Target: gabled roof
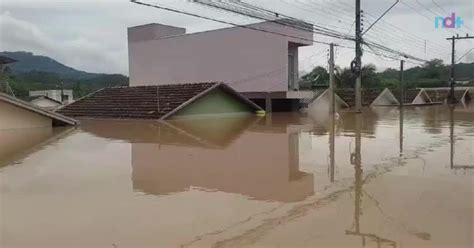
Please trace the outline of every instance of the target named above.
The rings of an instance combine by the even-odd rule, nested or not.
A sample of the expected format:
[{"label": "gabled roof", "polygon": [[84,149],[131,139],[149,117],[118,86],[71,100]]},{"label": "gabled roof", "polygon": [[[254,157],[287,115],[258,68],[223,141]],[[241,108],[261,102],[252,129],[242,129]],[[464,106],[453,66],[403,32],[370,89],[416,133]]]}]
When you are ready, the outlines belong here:
[{"label": "gabled roof", "polygon": [[[363,89],[362,92],[362,105],[365,106],[371,105],[373,101],[382,93],[383,89]],[[345,102],[350,106],[355,106],[355,90],[351,88],[345,88],[343,89],[338,89],[336,90],[336,94]]]},{"label": "gabled roof", "polygon": [[49,111],[22,100],[19,99],[8,95],[3,93],[0,93],[0,101],[4,101],[11,104],[23,109],[36,113],[40,115],[48,117],[52,119],[59,124],[76,125],[80,122],[74,119],[55,112]]},{"label": "gabled roof", "polygon": [[45,99],[56,103],[62,105],[62,103],[61,102],[47,96],[43,95],[39,95],[37,96],[30,96],[26,99],[30,102],[31,102],[38,99]]},{"label": "gabled roof", "polygon": [[[448,88],[436,88],[432,89],[428,88],[424,88],[425,92],[427,93],[430,98],[432,102],[444,102],[448,100],[450,89]],[[461,100],[469,93],[469,89],[455,89],[454,93],[455,97],[455,99],[460,100]]]},{"label": "gabled roof", "polygon": [[373,106],[390,106],[399,105],[400,103],[390,90],[387,88],[385,88],[372,102],[370,105]]},{"label": "gabled roof", "polygon": [[[307,103],[310,105],[317,102],[320,98],[324,97],[326,94],[330,94],[330,92],[328,88],[323,88],[316,91],[313,98],[309,99]],[[336,92],[335,95],[335,99],[336,103],[337,103],[344,107],[349,107],[349,103],[348,105]]]},{"label": "gabled roof", "polygon": [[[423,89],[405,89],[404,99],[404,103],[406,104],[410,104],[415,100],[418,95],[422,94]],[[401,101],[400,90],[398,89],[391,89],[392,92],[399,102]]]},{"label": "gabled roof", "polygon": [[218,82],[205,83],[177,84],[150,86],[121,87],[111,88],[105,88],[75,102],[66,106],[58,111],[69,116],[88,118],[113,119],[166,119],[196,100],[202,97],[211,91],[218,88],[223,91],[237,98],[254,110],[262,110],[259,106],[249,100],[225,84]]}]

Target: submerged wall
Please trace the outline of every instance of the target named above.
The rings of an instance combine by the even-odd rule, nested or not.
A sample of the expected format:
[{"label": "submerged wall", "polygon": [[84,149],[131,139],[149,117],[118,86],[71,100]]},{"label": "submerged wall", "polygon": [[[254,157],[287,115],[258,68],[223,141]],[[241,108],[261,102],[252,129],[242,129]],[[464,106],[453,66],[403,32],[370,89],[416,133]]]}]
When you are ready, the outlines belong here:
[{"label": "submerged wall", "polygon": [[42,127],[52,127],[52,119],[47,117],[42,116],[36,113],[26,110],[0,100],[0,130],[5,129],[33,128]]},{"label": "submerged wall", "polygon": [[235,97],[228,94],[219,89],[216,89],[192,103],[176,113],[172,118],[182,118],[195,116],[200,115],[211,115],[234,114],[247,114],[251,113],[251,109],[245,104],[235,98]]}]

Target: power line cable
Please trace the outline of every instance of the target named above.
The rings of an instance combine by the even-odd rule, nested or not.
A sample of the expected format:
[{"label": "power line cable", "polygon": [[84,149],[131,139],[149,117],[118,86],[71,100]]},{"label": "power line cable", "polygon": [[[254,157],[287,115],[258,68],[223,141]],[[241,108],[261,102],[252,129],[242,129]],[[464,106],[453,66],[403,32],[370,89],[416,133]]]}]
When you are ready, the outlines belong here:
[{"label": "power line cable", "polygon": [[469,50],[459,58],[456,62],[457,64],[459,62],[466,56],[474,50],[474,48],[472,48]]},{"label": "power line cable", "polygon": [[262,29],[256,28],[249,25],[245,25],[237,24],[232,22],[226,21],[221,20],[192,13],[160,5],[147,3],[136,0],[129,0],[133,3],[145,6],[159,9],[190,16],[203,19],[217,22],[242,28],[258,31],[277,35],[286,37],[299,39],[303,40],[310,41],[321,44],[329,45],[330,43],[313,39],[306,39],[308,38],[294,36],[280,33]]},{"label": "power line cable", "polygon": [[[407,37],[408,35],[411,39],[409,40],[416,41],[420,41],[424,43],[425,39],[418,36],[393,24],[386,20],[382,20],[380,21],[388,26],[387,28],[391,31],[387,33],[390,34],[394,33],[404,38],[409,38]],[[342,4],[340,5],[333,5],[343,9],[350,11],[353,11],[354,8],[355,7],[345,2],[340,1],[342,0],[337,0],[336,3]],[[431,45],[435,46],[444,50],[448,50],[451,48],[447,45],[441,45],[434,42],[427,42],[427,45]],[[364,12],[367,16],[365,17],[375,20],[376,17],[372,15],[368,12]],[[392,31],[395,30],[397,31]]]},{"label": "power line cable", "polygon": [[342,39],[346,39],[353,40],[353,37],[349,36],[345,36],[343,33],[312,23],[305,22],[299,19],[294,18],[280,13],[255,6],[249,4],[241,1],[235,2],[208,1],[204,0],[194,0],[194,2],[203,5],[213,8],[224,10],[234,13],[239,14],[261,20],[274,22],[284,26],[289,26],[294,28],[303,30],[326,36]]}]

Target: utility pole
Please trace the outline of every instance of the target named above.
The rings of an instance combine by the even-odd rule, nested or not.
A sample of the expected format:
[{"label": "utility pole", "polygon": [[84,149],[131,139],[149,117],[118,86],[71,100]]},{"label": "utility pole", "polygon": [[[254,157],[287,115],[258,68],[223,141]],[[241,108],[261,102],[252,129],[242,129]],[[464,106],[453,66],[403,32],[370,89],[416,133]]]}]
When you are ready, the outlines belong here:
[{"label": "utility pole", "polygon": [[454,36],[452,36],[452,52],[451,60],[450,77],[450,89],[449,98],[451,103],[455,103],[456,101],[454,93],[455,81],[455,43],[456,37]]},{"label": "utility pole", "polygon": [[330,152],[330,181],[334,183],[335,175],[335,113],[335,93],[334,60],[334,45],[332,42],[330,45],[329,69],[329,82],[330,104],[329,110],[330,126],[329,140]]},{"label": "utility pole", "polygon": [[400,158],[403,154],[403,133],[404,129],[403,125],[404,119],[404,107],[405,95],[404,74],[404,60],[400,60],[400,98],[399,119],[399,142],[400,154],[399,152]]},{"label": "utility pole", "polygon": [[334,66],[334,45],[332,42],[330,45],[329,68],[329,81],[330,105],[329,112],[330,114],[334,114],[335,112],[335,85]]},{"label": "utility pole", "polygon": [[452,50],[450,74],[450,90],[449,97],[450,103],[456,103],[455,94],[454,96],[455,82],[455,63],[456,65],[455,56],[455,44],[456,40],[469,39],[474,39],[474,36],[470,36],[467,33],[465,37],[461,37],[458,35],[450,37],[452,38],[447,38],[447,40],[451,40],[452,44]]},{"label": "utility pole", "polygon": [[405,93],[404,76],[404,60],[401,60],[400,63],[400,107],[403,107],[404,105],[405,97]]},{"label": "utility pole", "polygon": [[362,46],[363,40],[362,36],[366,33],[392,9],[401,1],[397,0],[379,17],[362,33],[362,21],[361,23],[362,17],[361,4],[361,0],[356,0],[355,7],[355,51],[356,57],[351,63],[351,67],[352,73],[356,75],[355,90],[355,113],[361,113],[362,107],[362,88],[361,84],[362,78],[361,80],[362,62],[361,60],[362,56]]},{"label": "utility pole", "polygon": [[355,112],[360,113],[362,108],[362,104],[361,83],[361,70],[362,64],[361,66],[362,49],[361,45],[362,41],[361,28],[361,0],[356,0],[355,9],[355,43],[356,41],[355,48],[355,64],[352,69],[356,76],[355,89]]}]

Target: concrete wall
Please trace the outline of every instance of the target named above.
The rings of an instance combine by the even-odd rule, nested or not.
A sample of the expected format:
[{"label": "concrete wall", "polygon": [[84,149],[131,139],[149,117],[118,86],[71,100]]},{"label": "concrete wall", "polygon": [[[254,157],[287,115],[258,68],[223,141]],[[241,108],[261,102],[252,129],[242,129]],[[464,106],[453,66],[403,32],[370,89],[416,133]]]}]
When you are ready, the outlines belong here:
[{"label": "concrete wall", "polygon": [[216,89],[177,112],[172,118],[187,118],[195,116],[208,115],[238,114],[250,114],[251,112],[250,108],[245,104],[238,100],[234,97],[224,92],[219,89]]},{"label": "concrete wall", "polygon": [[[29,92],[29,96],[47,96],[57,101],[60,101],[61,103],[61,90],[44,90],[42,91],[31,91]],[[65,103],[68,103],[73,102],[73,91],[71,90],[64,90],[63,93],[64,95],[68,96],[69,100],[66,100],[65,98]]]},{"label": "concrete wall", "polygon": [[41,98],[37,99],[34,100],[30,102],[37,106],[47,109],[54,109],[60,106],[62,106],[56,102],[47,99]]},{"label": "concrete wall", "polygon": [[52,127],[52,119],[47,117],[42,116],[36,113],[20,108],[9,103],[3,102],[5,101],[0,101],[0,130],[5,129],[35,128],[40,127]]},{"label": "concrete wall", "polygon": [[153,24],[149,24],[128,28],[128,42],[132,42],[156,39],[162,37],[173,36],[187,33],[186,30],[187,29],[154,23]]},{"label": "concrete wall", "polygon": [[[288,90],[288,49],[289,43],[310,45],[312,37],[312,33],[302,31],[271,23],[259,23],[251,27],[269,31],[283,33],[293,36],[302,37],[309,40],[296,39],[249,29],[236,27],[191,34],[166,37],[146,40],[142,26],[139,38],[135,37],[134,28],[129,28],[129,60],[130,86],[210,81],[220,81],[228,83],[239,92],[271,92]],[[150,33],[160,33],[156,29],[161,26],[150,26]],[[163,32],[169,32],[169,28],[167,27]]]},{"label": "concrete wall", "polygon": [[2,130],[0,133],[0,167],[1,167],[36,145],[40,144],[40,143],[45,141],[53,135],[53,127],[46,127],[44,128],[18,129]]}]

